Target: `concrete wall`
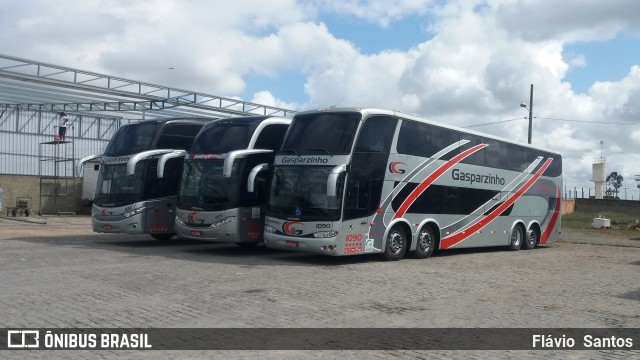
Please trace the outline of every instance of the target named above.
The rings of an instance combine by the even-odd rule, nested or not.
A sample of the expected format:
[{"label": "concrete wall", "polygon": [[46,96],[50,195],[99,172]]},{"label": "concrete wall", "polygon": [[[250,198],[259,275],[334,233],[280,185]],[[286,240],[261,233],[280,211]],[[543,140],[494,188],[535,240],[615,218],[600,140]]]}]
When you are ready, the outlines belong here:
[{"label": "concrete wall", "polygon": [[585,213],[596,215],[603,212],[610,212],[627,214],[640,217],[640,201],[607,199],[579,199],[575,199],[575,211]]},{"label": "concrete wall", "polygon": [[[77,214],[88,214],[89,209],[83,205],[80,199],[82,184],[82,178],[41,179],[39,176],[27,175],[12,175],[0,174],[0,186],[3,190],[2,209],[2,214],[7,215],[6,207],[15,207],[17,197],[29,197],[32,211],[35,214],[58,214],[61,212],[73,212]],[[41,187],[43,191],[41,194]]]}]

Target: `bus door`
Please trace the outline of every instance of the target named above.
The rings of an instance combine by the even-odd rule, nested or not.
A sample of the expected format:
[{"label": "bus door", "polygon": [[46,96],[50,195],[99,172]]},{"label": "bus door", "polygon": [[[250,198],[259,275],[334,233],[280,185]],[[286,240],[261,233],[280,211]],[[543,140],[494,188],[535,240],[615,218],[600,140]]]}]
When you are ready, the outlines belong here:
[{"label": "bus door", "polygon": [[353,168],[349,173],[347,179],[347,184],[345,196],[345,207],[342,234],[344,245],[343,254],[374,252],[373,243],[373,239],[369,239],[369,233],[370,225],[374,218],[377,199],[375,195],[379,196],[379,192],[375,189],[380,181],[376,179],[372,179],[368,173]]},{"label": "bus door", "polygon": [[147,171],[147,181],[146,196],[147,200],[146,223],[146,230],[151,234],[165,234],[174,232],[175,214],[175,208],[177,201],[177,193],[183,165],[183,158],[179,157],[173,157],[166,161],[164,165],[162,177],[158,177],[158,159],[151,159]]}]

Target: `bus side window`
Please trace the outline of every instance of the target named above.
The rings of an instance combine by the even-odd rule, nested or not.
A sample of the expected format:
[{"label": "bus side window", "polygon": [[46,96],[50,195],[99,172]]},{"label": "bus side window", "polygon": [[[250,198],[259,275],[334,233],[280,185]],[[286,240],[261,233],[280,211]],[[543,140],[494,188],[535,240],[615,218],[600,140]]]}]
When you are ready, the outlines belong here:
[{"label": "bus side window", "polygon": [[346,207],[351,211],[357,213],[367,210],[369,203],[368,199],[369,189],[367,178],[359,171],[355,170],[350,173],[348,182],[346,200],[347,204]]},{"label": "bus side window", "polygon": [[259,135],[254,146],[255,149],[267,149],[275,151],[279,150],[282,144],[285,135],[289,125],[279,124],[272,124],[274,125],[269,125],[264,128]]},{"label": "bus side window", "polygon": [[176,158],[168,160],[165,165],[165,169],[163,178],[157,178],[157,160],[153,160],[153,161],[148,168],[148,179],[149,183],[148,190],[148,196],[151,198],[164,197],[177,193],[182,171],[182,164],[181,159]]},{"label": "bus side window", "polygon": [[369,216],[374,213],[380,201],[389,154],[398,119],[388,116],[376,116],[367,119],[359,133],[351,163],[351,171],[348,176],[347,192],[345,202],[345,219]]}]

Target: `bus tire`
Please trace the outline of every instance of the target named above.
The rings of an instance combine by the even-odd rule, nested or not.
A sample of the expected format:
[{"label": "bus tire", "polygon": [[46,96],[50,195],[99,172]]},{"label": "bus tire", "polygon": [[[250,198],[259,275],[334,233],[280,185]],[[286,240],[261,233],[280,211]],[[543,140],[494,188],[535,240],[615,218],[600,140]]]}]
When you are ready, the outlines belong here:
[{"label": "bus tire", "polygon": [[159,241],[168,241],[172,239],[173,238],[175,234],[151,234],[151,237]]},{"label": "bus tire", "polygon": [[396,261],[402,259],[405,253],[407,248],[408,240],[405,230],[400,226],[395,225],[389,232],[386,238],[385,250],[383,254],[383,259],[390,261]]},{"label": "bus tire", "polygon": [[513,229],[511,233],[509,247],[508,245],[509,250],[516,251],[521,249],[524,238],[524,231],[521,225],[517,224]]},{"label": "bus tire", "polygon": [[417,241],[416,248],[413,252],[413,256],[417,258],[428,258],[433,254],[436,242],[433,231],[429,225],[425,225],[419,232],[417,237]]},{"label": "bus tire", "polygon": [[539,233],[536,228],[531,228],[528,232],[527,236],[524,242],[523,241],[522,249],[526,250],[530,250],[534,249],[537,245],[539,241]]}]

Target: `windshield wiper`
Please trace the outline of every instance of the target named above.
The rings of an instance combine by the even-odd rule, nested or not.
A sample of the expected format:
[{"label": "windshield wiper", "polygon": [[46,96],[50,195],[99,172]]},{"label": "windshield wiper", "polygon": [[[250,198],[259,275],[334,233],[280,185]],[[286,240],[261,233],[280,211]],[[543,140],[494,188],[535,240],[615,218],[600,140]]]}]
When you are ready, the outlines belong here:
[{"label": "windshield wiper", "polygon": [[298,156],[300,155],[293,149],[283,149],[279,151],[279,153],[288,152],[292,153]]},{"label": "windshield wiper", "polygon": [[326,153],[330,156],[332,156],[332,154],[325,148],[309,148],[304,150],[315,151],[322,151]]}]

